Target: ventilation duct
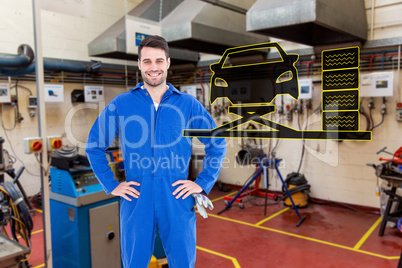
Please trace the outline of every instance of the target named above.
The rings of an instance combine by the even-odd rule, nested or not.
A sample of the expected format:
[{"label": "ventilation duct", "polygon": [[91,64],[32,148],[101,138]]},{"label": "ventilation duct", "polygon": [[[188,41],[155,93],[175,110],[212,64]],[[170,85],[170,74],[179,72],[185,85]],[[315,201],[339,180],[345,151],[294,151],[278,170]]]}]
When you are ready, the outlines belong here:
[{"label": "ventilation duct", "polygon": [[[137,43],[143,36],[156,34],[161,35],[161,31],[159,21],[173,10],[177,6],[184,0],[171,0],[167,1],[159,0],[145,0],[128,13],[95,39],[88,45],[89,56],[117,59],[132,60],[136,61],[138,58],[136,41]],[[199,59],[198,53],[171,48],[170,55],[174,64],[191,63],[196,63]]]},{"label": "ventilation duct", "polygon": [[162,36],[168,41],[170,46],[208,53],[221,55],[228,48],[246,45],[268,42],[270,38],[260,35],[246,32],[246,15],[198,0],[185,0],[179,5],[161,21],[162,31]]},{"label": "ventilation duct", "polygon": [[18,55],[12,58],[0,58],[0,68],[3,67],[15,68],[22,67],[29,65],[33,61],[34,57],[34,53],[32,49],[29,45],[25,44],[23,44],[18,47],[17,51]]},{"label": "ventilation duct", "polygon": [[[23,44],[18,47],[18,56],[12,57],[0,58],[0,75],[9,76],[20,76],[28,74],[35,72],[36,66],[35,62],[33,61],[34,57],[34,53],[31,47],[27,44]],[[45,60],[43,63],[45,71],[60,72],[64,71],[74,73],[88,73],[96,75],[101,67],[101,62],[97,62],[93,61],[91,65],[86,64],[82,63],[73,63],[61,62]]]},{"label": "ventilation duct", "polygon": [[257,0],[255,4],[247,11],[247,31],[258,33],[278,38],[312,46],[359,41],[365,41],[367,38],[367,24],[364,0],[283,0],[277,1]]}]

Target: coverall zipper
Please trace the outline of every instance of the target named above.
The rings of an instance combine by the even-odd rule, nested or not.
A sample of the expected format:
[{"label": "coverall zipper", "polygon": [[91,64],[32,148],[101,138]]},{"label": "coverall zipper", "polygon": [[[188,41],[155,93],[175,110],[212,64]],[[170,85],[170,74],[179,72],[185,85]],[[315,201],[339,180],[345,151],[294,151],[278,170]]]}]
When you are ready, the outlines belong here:
[{"label": "coverall zipper", "polygon": [[[155,106],[154,108],[155,116],[154,120],[154,124],[153,143],[154,141],[152,153],[153,155],[153,159],[155,160],[155,150],[155,146],[157,142],[156,140],[157,126],[158,117],[161,107],[162,109],[162,103],[170,96],[166,96],[164,95],[161,100],[159,104],[158,108],[155,112]],[[153,191],[154,196],[153,197],[154,218],[156,219],[156,205],[155,203],[157,199],[156,197],[155,199],[156,191]],[[158,225],[155,221],[155,229],[158,230]],[[153,183],[155,183],[155,174],[153,174]],[[155,161],[154,161],[153,162],[155,166]],[[153,101],[151,97],[152,102],[153,104]],[[155,167],[152,168],[155,170]]]}]

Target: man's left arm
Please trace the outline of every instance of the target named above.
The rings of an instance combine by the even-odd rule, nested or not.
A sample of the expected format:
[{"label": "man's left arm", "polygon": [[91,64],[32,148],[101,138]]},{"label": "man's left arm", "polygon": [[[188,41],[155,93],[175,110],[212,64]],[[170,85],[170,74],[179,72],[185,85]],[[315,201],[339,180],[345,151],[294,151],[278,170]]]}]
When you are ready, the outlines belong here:
[{"label": "man's left arm", "polygon": [[218,178],[219,174],[221,170],[223,161],[226,154],[226,143],[224,138],[198,138],[205,146],[205,151],[206,155],[203,159],[203,169],[197,177],[195,183],[199,185],[203,189],[203,193],[207,195],[211,190],[215,183]]},{"label": "man's left arm", "polygon": [[[175,186],[181,184],[173,193],[179,199],[182,195],[184,200],[186,198],[191,194],[196,193],[203,193],[207,195],[210,191],[218,178],[226,152],[226,143],[224,138],[198,138],[205,146],[205,151],[206,155],[203,160],[203,169],[197,177],[195,182],[188,180],[185,181],[181,180],[175,182],[172,186]],[[212,129],[216,128],[216,124],[206,109],[199,103],[194,110],[192,123],[190,127],[193,129]]]}]

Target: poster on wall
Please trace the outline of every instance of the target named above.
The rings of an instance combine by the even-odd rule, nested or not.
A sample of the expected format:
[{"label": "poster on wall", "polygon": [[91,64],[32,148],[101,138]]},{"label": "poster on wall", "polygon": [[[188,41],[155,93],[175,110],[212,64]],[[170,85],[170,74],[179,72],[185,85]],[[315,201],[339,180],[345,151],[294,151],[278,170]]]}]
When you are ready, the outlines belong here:
[{"label": "poster on wall", "polygon": [[196,85],[188,85],[184,86],[181,86],[180,90],[185,93],[189,94],[197,98],[197,90]]},{"label": "poster on wall", "polygon": [[379,72],[375,73],[361,74],[360,78],[361,82],[360,87],[360,97],[376,97],[389,96],[393,96],[393,72]]},{"label": "poster on wall", "polygon": [[0,84],[0,103],[10,103],[11,101],[10,91],[9,88],[9,84],[7,84],[3,83],[5,84]]},{"label": "poster on wall", "polygon": [[104,100],[104,87],[102,86],[84,86],[84,90],[85,102],[103,102]]},{"label": "poster on wall", "polygon": [[50,102],[48,103],[55,102],[64,102],[64,87],[63,85],[55,84],[45,84],[44,86],[44,90],[45,102]]}]

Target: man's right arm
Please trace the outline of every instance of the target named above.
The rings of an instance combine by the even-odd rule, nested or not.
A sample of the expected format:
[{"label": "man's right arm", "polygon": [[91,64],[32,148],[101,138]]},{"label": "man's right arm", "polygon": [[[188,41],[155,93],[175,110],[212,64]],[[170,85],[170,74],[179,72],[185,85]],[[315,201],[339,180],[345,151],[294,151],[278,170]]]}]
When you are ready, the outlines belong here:
[{"label": "man's right arm", "polygon": [[129,201],[131,201],[130,197],[139,198],[139,192],[133,186],[140,186],[139,182],[132,181],[120,183],[114,179],[114,175],[109,165],[105,152],[111,145],[115,137],[117,137],[119,133],[119,119],[116,104],[112,101],[100,114],[92,127],[85,147],[87,156],[93,171],[107,194],[112,194],[116,196],[120,196]]},{"label": "man's right arm", "polygon": [[105,153],[106,149],[110,147],[115,137],[118,137],[119,121],[116,106],[113,101],[100,113],[100,114],[91,128],[85,148],[86,153],[94,173],[98,179],[106,193],[109,194],[119,186],[119,182],[114,179],[114,175],[110,167]]}]

